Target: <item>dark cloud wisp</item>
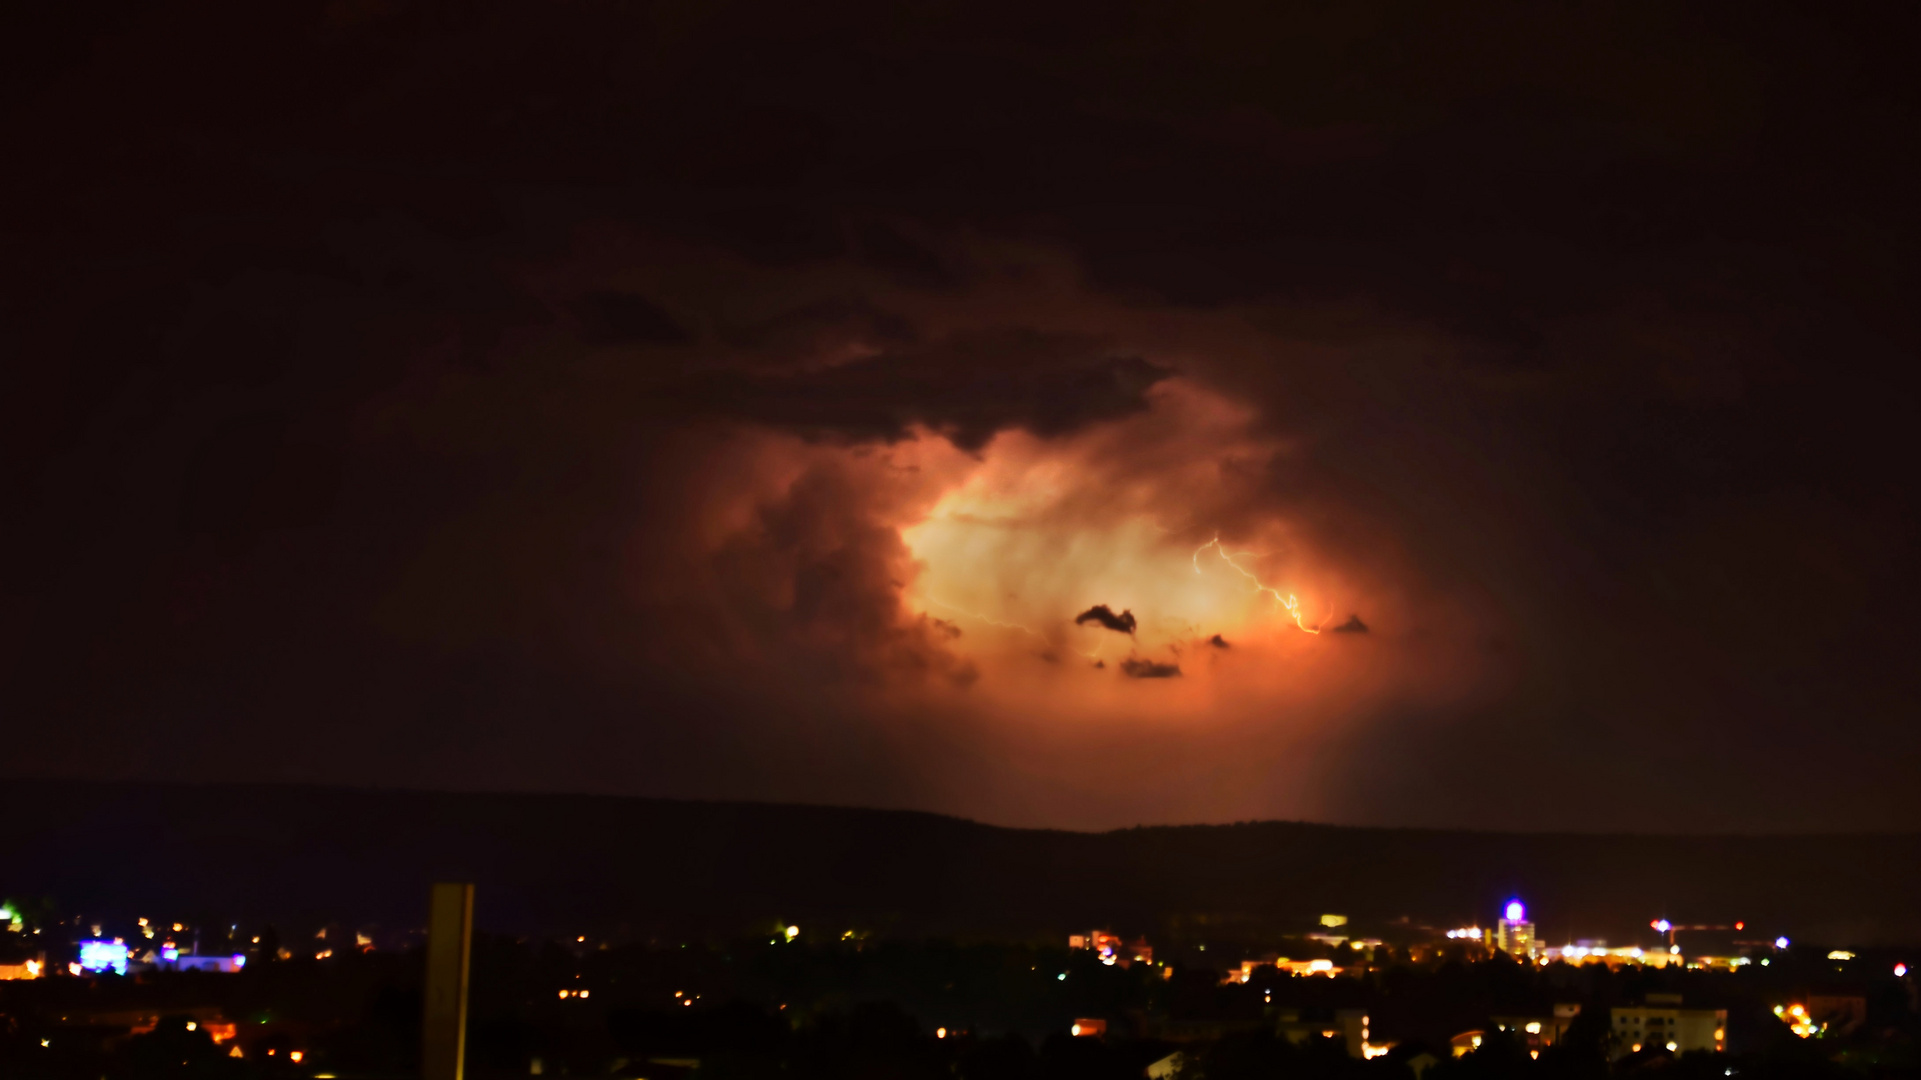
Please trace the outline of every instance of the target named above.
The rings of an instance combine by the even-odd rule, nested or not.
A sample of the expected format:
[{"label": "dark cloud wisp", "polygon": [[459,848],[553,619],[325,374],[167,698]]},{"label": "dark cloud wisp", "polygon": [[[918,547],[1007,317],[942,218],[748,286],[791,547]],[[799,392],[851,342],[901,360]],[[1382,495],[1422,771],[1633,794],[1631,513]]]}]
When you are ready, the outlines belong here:
[{"label": "dark cloud wisp", "polygon": [[1130,635],[1134,634],[1139,624],[1129,609],[1116,614],[1108,605],[1098,604],[1079,614],[1073,621],[1077,625],[1093,623],[1113,631]]}]

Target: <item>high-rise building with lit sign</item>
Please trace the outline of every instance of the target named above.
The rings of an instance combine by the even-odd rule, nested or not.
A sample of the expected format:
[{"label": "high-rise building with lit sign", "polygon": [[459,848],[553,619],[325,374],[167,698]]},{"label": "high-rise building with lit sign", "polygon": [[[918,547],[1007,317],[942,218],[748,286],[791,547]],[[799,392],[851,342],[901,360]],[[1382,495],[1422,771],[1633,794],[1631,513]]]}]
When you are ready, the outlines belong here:
[{"label": "high-rise building with lit sign", "polygon": [[1502,919],[1497,923],[1494,946],[1519,960],[1536,960],[1538,949],[1534,924],[1526,919],[1526,909],[1520,900],[1512,899],[1505,906]]}]

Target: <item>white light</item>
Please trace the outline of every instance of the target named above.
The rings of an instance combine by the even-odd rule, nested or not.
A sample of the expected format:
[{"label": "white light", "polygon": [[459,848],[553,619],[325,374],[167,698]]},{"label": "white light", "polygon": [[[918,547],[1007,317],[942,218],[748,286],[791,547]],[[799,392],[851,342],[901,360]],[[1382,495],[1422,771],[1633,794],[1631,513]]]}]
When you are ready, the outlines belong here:
[{"label": "white light", "polygon": [[1064,981],[1068,977],[1066,972],[1061,972],[1057,977],[1057,981]]},{"label": "white light", "polygon": [[1774,944],[1775,948],[1784,950],[1788,948],[1790,944],[1789,938],[1782,936],[1775,939]]},{"label": "white light", "polygon": [[1521,922],[1525,915],[1525,909],[1520,900],[1516,899],[1508,902],[1505,908],[1505,918],[1511,922]]},{"label": "white light", "polygon": [[1541,1030],[1541,1024],[1538,1022],[1530,1022],[1526,1025],[1525,1029],[1528,1034],[1539,1034]]},{"label": "white light", "polygon": [[1897,978],[1907,976],[1908,968],[1905,963],[1896,963],[1894,970],[1894,974]]},{"label": "white light", "polygon": [[1827,956],[1828,960],[1841,961],[1851,960],[1855,958],[1855,954],[1850,951],[1842,950],[1835,950],[1830,952]]},{"label": "white light", "polygon": [[1666,1045],[1666,1049],[1671,1052],[1675,1051],[1679,1048],[1675,1042],[1670,1041]]},{"label": "white light", "polygon": [[947,1038],[947,1030],[945,1027],[937,1028],[936,1034],[937,1038],[942,1039]]},{"label": "white light", "polygon": [[1675,955],[1679,955],[1681,952],[1681,948],[1677,945],[1670,946],[1669,953]]},{"label": "white light", "polygon": [[790,925],[785,928],[785,936],[790,941],[796,939],[800,933],[800,928],[796,925]]}]

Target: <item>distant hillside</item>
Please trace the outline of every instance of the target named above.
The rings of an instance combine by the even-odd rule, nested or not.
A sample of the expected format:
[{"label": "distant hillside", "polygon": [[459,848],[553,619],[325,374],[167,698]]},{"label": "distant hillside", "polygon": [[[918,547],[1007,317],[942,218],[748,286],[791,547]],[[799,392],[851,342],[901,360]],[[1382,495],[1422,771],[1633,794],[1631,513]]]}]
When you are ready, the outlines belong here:
[{"label": "distant hillside", "polygon": [[829,927],[863,925],[898,934],[984,934],[1050,938],[1096,923],[1193,939],[1298,930],[1327,910],[1370,924],[1406,914],[1420,920],[1484,919],[1509,895],[1526,896],[1549,942],[1575,935],[1625,937],[1657,913],[1702,923],[1737,918],[1813,941],[1921,941],[1921,834],[1772,837],[1686,837],[1508,834],[1339,827],[1293,823],[1152,827],[1096,834],[998,828],[930,814],[821,807],[533,794],[459,794],[314,787],[12,781],[0,786],[0,896],[53,896],[62,906],[111,913],[137,910],[254,919],[419,923],[426,883],[454,877],[479,882],[479,920],[494,929],[660,934],[725,934],[778,917]]}]

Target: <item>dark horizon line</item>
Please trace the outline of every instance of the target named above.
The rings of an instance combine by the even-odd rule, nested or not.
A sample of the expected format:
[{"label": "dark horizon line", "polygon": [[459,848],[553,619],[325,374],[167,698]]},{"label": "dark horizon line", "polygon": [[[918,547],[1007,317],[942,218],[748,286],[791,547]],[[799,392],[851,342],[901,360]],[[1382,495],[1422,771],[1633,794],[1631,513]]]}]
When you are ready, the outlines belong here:
[{"label": "dark horizon line", "polygon": [[1442,836],[1584,840],[1715,841],[1921,839],[1921,829],[1788,832],[1664,832],[1559,829],[1538,831],[1435,826],[1363,825],[1288,819],[1246,819],[1222,822],[1182,822],[1142,824],[1097,830],[1044,826],[1011,826],[923,809],[744,798],[701,798],[596,792],[389,786],[373,783],[297,781],[71,777],[0,773],[0,784],[16,787],[73,785],[123,789],[304,791],[441,798],[462,797],[597,801],[715,807],[769,808],[930,818],[999,832],[1099,837],[1151,831],[1210,830],[1263,827],[1285,827],[1361,833],[1393,833]]}]

